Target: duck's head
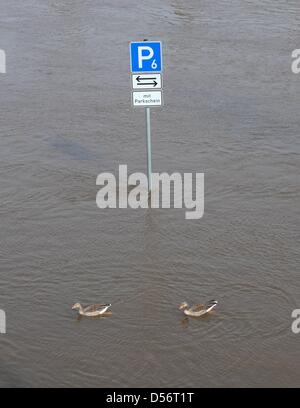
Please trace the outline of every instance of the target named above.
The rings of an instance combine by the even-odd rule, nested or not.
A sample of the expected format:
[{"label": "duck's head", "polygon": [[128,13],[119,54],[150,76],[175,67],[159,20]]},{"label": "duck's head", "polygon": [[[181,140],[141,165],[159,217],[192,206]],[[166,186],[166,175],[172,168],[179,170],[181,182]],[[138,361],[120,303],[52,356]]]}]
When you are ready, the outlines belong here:
[{"label": "duck's head", "polygon": [[218,301],[214,300],[210,300],[207,304],[207,306],[216,306],[218,303]]},{"label": "duck's head", "polygon": [[188,308],[188,306],[187,302],[185,302],[181,303],[181,305],[179,306],[179,310],[184,310]]},{"label": "duck's head", "polygon": [[80,303],[76,303],[72,306],[72,310],[79,310],[81,307]]}]

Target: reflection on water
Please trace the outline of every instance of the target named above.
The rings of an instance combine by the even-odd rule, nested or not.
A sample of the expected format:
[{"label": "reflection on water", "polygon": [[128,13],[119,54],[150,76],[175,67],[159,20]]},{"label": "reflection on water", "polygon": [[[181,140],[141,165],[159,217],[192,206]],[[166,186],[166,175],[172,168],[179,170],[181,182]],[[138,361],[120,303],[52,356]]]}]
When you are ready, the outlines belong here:
[{"label": "reflection on water", "polygon": [[[299,1],[188,1],[173,0],[145,2],[76,1],[20,2],[10,0],[1,14],[1,46],[9,55],[8,73],[0,78],[1,96],[0,119],[1,123],[0,154],[1,278],[0,307],[7,312],[7,334],[0,337],[0,386],[299,386],[299,340],[291,331],[291,311],[299,306],[299,280],[297,275],[299,262],[299,134],[299,78],[290,71],[290,55],[299,40]],[[146,38],[163,40],[165,63],[164,82],[165,107],[152,112],[154,171],[205,172],[205,214],[201,220],[189,221],[184,219],[184,209],[158,210],[99,210],[96,205],[96,177],[101,172],[110,171],[116,174],[119,164],[128,164],[130,172],[146,170],[144,115],[130,106],[128,41]],[[77,301],[83,304],[112,302],[112,317],[97,319],[76,318],[70,307]],[[185,318],[177,306],[183,301],[196,304],[212,298],[220,302],[214,314],[200,319]]]}]

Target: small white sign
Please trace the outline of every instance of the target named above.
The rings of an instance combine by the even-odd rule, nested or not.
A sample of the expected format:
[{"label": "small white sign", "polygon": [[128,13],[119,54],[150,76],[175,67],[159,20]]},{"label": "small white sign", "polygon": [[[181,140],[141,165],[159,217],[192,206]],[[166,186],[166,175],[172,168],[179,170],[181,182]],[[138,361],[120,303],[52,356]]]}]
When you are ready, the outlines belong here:
[{"label": "small white sign", "polygon": [[133,89],[158,89],[162,88],[162,85],[161,74],[155,74],[133,74],[132,77],[132,85]]},{"label": "small white sign", "polygon": [[132,103],[134,107],[142,107],[149,106],[147,107],[156,106],[161,106],[162,104],[162,92],[160,91],[142,91],[144,92],[138,91],[133,91],[132,94]]}]

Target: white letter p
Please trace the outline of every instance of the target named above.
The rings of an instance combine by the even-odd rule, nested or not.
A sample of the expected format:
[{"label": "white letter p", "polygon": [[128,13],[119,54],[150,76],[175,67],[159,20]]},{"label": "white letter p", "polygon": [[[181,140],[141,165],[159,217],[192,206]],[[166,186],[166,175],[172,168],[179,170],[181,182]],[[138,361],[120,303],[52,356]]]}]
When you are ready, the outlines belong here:
[{"label": "white letter p", "polygon": [[[154,54],[154,52],[152,48],[148,46],[139,46],[138,49],[138,64],[139,68],[143,69],[143,60],[148,60],[152,58]],[[143,56],[143,51],[148,51],[148,54],[144,55]]]}]

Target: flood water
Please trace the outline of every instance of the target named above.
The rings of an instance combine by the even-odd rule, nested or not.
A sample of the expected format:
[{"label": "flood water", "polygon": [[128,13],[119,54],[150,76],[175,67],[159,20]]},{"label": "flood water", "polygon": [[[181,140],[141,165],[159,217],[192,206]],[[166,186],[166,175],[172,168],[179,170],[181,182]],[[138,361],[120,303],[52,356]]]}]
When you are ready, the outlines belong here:
[{"label": "flood water", "polygon": [[[300,46],[300,4],[298,0],[231,0],[139,0],[42,0],[0,0],[0,47],[6,51],[8,72],[0,77],[0,308],[6,311],[7,333],[0,335],[0,386],[165,387],[300,386],[300,336],[291,331],[293,309],[300,308],[299,251],[300,148],[299,139],[300,76],[291,72],[291,52]],[[109,171],[117,174],[119,164],[128,164],[129,172],[146,171],[144,110],[132,109],[130,99],[129,42],[145,39],[163,41],[164,69],[164,108],[152,109],[153,171],[205,172],[205,214],[201,220],[185,220],[185,209],[99,209],[96,205],[96,178],[99,173]],[[217,298],[219,305],[214,315],[200,319],[184,319],[177,306],[183,301],[194,303]],[[113,314],[110,318],[78,319],[70,307],[78,301],[84,304],[111,302]]]}]

